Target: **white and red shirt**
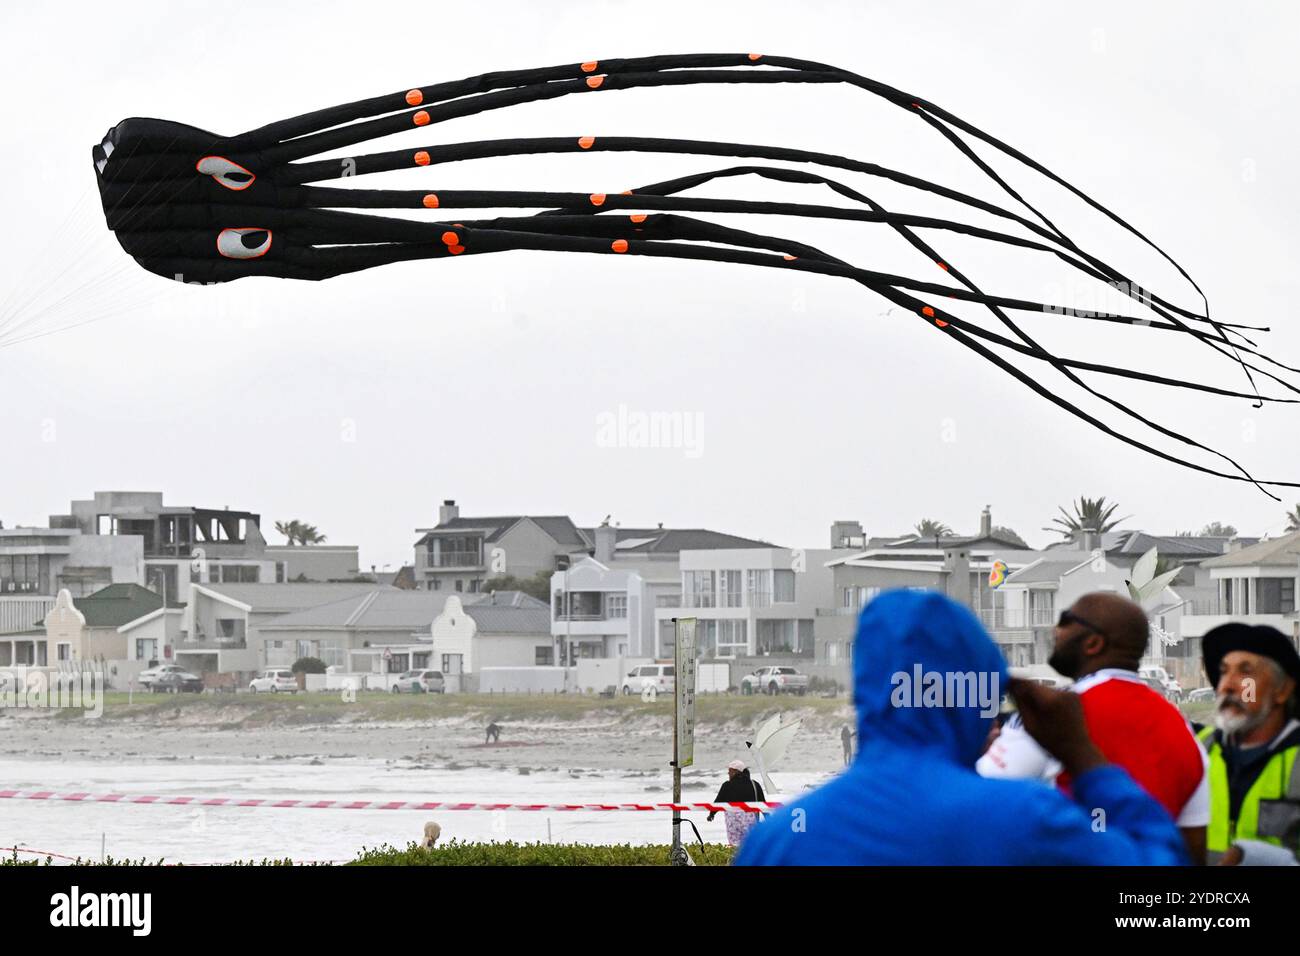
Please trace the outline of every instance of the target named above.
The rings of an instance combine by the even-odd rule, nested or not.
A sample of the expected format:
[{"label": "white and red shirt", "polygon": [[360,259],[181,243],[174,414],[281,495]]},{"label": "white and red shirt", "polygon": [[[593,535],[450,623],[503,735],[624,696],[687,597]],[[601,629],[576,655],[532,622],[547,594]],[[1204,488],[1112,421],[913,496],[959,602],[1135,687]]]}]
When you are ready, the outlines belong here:
[{"label": "white and red shirt", "polygon": [[[1130,670],[1104,669],[1077,680],[1070,689],[1080,695],[1089,736],[1109,762],[1124,768],[1145,791],[1167,809],[1180,828],[1207,826],[1210,815],[1209,804],[1208,759],[1183,714]],[[982,776],[994,778],[1035,778],[1053,782],[1067,793],[1071,782],[1059,763],[1029,735],[1015,714],[975,767]]]}]

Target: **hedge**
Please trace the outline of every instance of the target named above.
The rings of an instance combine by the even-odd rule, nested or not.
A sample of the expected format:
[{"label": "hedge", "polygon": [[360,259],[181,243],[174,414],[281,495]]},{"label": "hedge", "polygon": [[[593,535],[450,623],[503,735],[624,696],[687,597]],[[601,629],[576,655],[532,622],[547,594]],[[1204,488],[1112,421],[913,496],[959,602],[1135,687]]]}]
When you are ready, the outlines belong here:
[{"label": "hedge", "polygon": [[[670,849],[668,845],[635,846],[627,844],[620,845],[483,843],[460,842],[453,839],[428,851],[414,843],[401,850],[386,844],[378,848],[365,848],[349,865],[360,866],[668,866]],[[686,846],[696,865],[728,865],[735,849],[721,844],[701,845],[697,842]],[[88,859],[75,861],[82,866],[154,866],[167,865],[161,860],[109,859],[102,862]],[[52,864],[51,858],[21,857],[13,852],[0,856],[0,866],[38,866]],[[237,861],[226,865],[245,866],[293,866],[291,859]]]}]

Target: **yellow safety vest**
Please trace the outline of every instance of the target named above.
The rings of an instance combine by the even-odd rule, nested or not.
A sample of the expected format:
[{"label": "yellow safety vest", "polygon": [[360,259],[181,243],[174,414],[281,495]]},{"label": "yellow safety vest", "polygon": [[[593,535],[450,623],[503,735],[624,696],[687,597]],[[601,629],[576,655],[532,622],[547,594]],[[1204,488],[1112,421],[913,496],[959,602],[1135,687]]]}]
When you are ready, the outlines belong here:
[{"label": "yellow safety vest", "polygon": [[1280,749],[1270,757],[1262,770],[1243,798],[1237,819],[1232,819],[1227,767],[1220,742],[1214,738],[1215,727],[1206,727],[1198,734],[1198,738],[1206,749],[1209,757],[1210,805],[1210,820],[1207,830],[1207,862],[1214,865],[1235,839],[1251,839],[1281,846],[1279,838],[1260,836],[1257,832],[1260,801],[1268,799],[1300,798],[1300,766],[1296,763],[1300,745]]}]

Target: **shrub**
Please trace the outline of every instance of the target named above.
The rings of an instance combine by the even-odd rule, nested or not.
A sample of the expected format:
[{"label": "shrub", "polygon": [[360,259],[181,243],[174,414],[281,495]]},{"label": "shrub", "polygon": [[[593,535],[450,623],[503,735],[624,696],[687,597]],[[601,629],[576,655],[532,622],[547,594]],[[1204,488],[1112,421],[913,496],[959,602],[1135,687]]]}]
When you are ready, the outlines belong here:
[{"label": "shrub", "polygon": [[[453,839],[430,850],[413,843],[403,850],[388,845],[365,849],[350,865],[371,866],[503,866],[663,866],[669,864],[670,847],[666,845],[635,846],[626,844],[609,846],[576,844],[463,843]],[[724,845],[695,843],[686,845],[696,865],[728,865],[735,849]]]},{"label": "shrub", "polygon": [[293,664],[291,669],[293,673],[316,674],[325,674],[327,671],[327,666],[322,660],[312,657],[305,657],[299,659]]}]

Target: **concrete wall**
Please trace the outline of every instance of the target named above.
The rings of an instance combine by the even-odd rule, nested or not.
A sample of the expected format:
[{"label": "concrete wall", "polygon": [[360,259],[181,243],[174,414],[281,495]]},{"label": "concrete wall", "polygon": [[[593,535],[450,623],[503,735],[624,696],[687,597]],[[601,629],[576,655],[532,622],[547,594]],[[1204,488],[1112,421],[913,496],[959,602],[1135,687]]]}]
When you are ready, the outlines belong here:
[{"label": "concrete wall", "polygon": [[575,687],[577,678],[575,669],[554,667],[494,667],[480,670],[477,674],[478,693],[554,693]]},{"label": "concrete wall", "polygon": [[584,693],[598,693],[611,686],[620,688],[625,675],[635,667],[654,662],[649,658],[615,657],[600,659],[580,659],[577,663],[575,680],[577,688]]},{"label": "concrete wall", "polygon": [[[351,579],[359,575],[358,547],[353,546],[316,545],[312,546],[267,546],[265,554],[268,559],[285,565],[284,581],[296,581],[301,574],[311,581],[325,581]],[[276,581],[277,577],[273,576],[269,580]]]},{"label": "concrete wall", "polygon": [[[481,670],[486,667],[511,666],[536,666],[536,648],[553,648],[553,638],[548,634],[511,634],[507,635],[480,633],[474,639],[474,652],[475,670]],[[436,658],[434,666],[440,666],[440,658]]]},{"label": "concrete wall", "polygon": [[[164,660],[165,646],[175,646],[180,638],[183,613],[180,609],[169,609],[166,613],[158,615],[143,623],[131,628],[123,633],[126,643],[126,658],[129,662],[138,660],[136,653],[137,640],[155,640],[157,649],[157,660]],[[148,667],[148,658],[143,665]]]}]

